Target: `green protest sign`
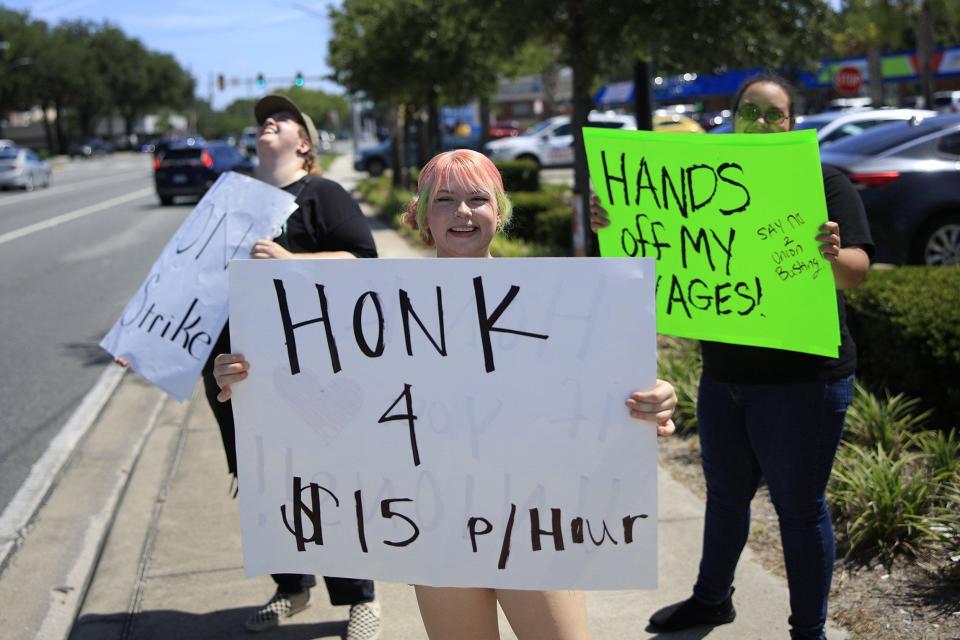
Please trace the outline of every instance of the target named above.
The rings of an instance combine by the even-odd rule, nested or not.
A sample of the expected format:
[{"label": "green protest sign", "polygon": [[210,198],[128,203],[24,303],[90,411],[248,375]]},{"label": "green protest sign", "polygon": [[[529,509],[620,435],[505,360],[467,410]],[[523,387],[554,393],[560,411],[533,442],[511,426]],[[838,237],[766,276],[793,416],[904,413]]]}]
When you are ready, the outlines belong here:
[{"label": "green protest sign", "polygon": [[830,264],[821,256],[816,237],[827,216],[817,140],[814,130],[762,135],[753,134],[702,135],[584,128],[584,137],[592,183],[597,197],[610,216],[611,225],[598,233],[602,257],[654,257],[657,261],[657,332],[683,337],[796,351],[836,358],[840,341],[836,292]]}]

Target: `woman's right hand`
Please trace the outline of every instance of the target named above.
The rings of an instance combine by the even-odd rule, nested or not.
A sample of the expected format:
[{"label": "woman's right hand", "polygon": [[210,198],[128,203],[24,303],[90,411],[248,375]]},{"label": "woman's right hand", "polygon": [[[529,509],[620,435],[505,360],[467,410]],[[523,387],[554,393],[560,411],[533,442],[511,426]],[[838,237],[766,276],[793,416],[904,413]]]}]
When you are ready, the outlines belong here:
[{"label": "woman's right hand", "polygon": [[591,215],[590,224],[591,230],[596,234],[598,229],[606,227],[610,224],[609,217],[605,209],[602,208],[596,195],[591,195],[590,206]]},{"label": "woman's right hand", "polygon": [[232,385],[247,378],[250,366],[242,354],[218,354],[214,361],[213,375],[221,391],[217,396],[218,402],[226,402],[232,397]]}]

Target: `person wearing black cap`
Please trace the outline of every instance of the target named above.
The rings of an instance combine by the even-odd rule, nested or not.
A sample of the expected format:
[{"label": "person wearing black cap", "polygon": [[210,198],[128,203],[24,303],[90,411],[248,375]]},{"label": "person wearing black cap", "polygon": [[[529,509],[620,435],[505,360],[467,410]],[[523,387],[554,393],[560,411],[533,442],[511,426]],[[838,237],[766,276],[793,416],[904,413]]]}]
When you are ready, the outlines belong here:
[{"label": "person wearing black cap", "polygon": [[[371,232],[357,203],[338,183],[321,177],[316,152],[320,142],[313,121],[287,97],[269,94],[255,104],[255,115],[259,128],[257,142],[259,161],[255,177],[294,195],[299,206],[283,225],[281,234],[273,240],[259,240],[251,251],[251,257],[260,259],[315,258],[376,258],[376,249]],[[324,577],[332,605],[351,605],[346,640],[374,640],[379,637],[380,620],[379,603],[375,601],[373,580]],[[306,608],[309,604],[311,587],[317,584],[313,575],[273,574],[278,589],[274,596],[247,619],[246,628],[251,631],[262,631],[277,626],[281,620]],[[218,401],[219,388],[213,375],[214,361],[218,354],[231,354],[228,323],[221,334],[203,370],[203,378],[207,399],[219,424],[230,473],[236,478],[235,436],[232,410],[228,397]]]}]

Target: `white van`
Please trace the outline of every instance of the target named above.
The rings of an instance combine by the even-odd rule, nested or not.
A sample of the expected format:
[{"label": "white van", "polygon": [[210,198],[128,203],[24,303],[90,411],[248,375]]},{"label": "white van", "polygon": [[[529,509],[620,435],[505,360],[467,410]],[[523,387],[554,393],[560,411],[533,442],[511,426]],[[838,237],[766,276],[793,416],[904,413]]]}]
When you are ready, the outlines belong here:
[{"label": "white van", "polygon": [[[539,123],[523,134],[491,141],[484,146],[484,153],[493,160],[529,160],[534,162],[540,167],[550,167],[571,166],[574,161],[572,124],[569,116],[555,116]],[[636,130],[636,121],[633,115],[592,112],[588,116],[589,126]]]}]

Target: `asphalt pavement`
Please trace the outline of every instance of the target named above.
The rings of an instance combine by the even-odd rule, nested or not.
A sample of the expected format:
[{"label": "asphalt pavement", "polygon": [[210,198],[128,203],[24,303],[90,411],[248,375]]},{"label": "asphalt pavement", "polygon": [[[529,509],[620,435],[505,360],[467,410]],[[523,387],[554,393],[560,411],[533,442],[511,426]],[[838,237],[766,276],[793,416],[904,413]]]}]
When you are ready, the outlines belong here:
[{"label": "asphalt pavement", "polygon": [[111,359],[96,346],[146,274],[161,248],[189,211],[191,206],[159,207],[153,189],[149,154],[117,154],[104,158],[57,163],[51,187],[30,192],[4,191],[0,195],[0,348],[0,430],[0,512],[4,511],[45,451],[70,418],[80,402],[100,378]]},{"label": "asphalt pavement", "polygon": [[[216,424],[199,387],[191,400],[180,405],[130,372],[125,374],[96,416],[88,433],[78,444],[45,503],[22,534],[0,577],[0,627],[7,638],[142,640],[174,638],[221,639],[254,636],[243,630],[243,620],[272,594],[273,584],[269,578],[244,579],[237,502],[231,498],[225,460]],[[767,572],[747,550],[738,569],[735,601],[739,616],[733,624],[660,635],[645,631],[647,617],[657,608],[688,596],[696,573],[702,530],[703,502],[662,469],[659,475],[659,587],[651,591],[590,592],[588,602],[593,638],[764,639],[787,638],[788,595],[784,579]],[[340,638],[345,631],[346,608],[328,605],[322,586],[314,591],[313,606],[274,630],[259,635],[266,639]],[[412,588],[407,584],[377,583],[378,596],[383,606],[383,640],[425,639]],[[410,257],[429,255],[371,219],[381,256]],[[345,155],[336,162],[328,175],[346,182],[355,179]],[[831,640],[847,637],[842,630],[830,629]],[[514,638],[501,615],[503,638]]]}]

